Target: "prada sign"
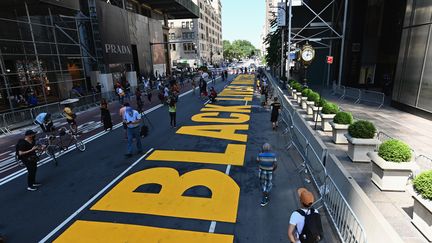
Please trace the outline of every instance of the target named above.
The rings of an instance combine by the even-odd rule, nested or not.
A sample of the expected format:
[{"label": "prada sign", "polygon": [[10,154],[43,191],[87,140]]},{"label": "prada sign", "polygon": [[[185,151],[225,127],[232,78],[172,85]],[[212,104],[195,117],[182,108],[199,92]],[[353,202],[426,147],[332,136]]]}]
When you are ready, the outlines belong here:
[{"label": "prada sign", "polygon": [[132,54],[129,46],[121,45],[109,44],[105,44],[105,53],[110,54],[117,54],[130,55]]},{"label": "prada sign", "polygon": [[75,0],[41,0],[39,1],[54,5],[67,8],[76,10],[80,10],[80,6],[79,1]]},{"label": "prada sign", "polygon": [[102,47],[104,55],[104,61],[106,64],[133,63],[133,57],[131,49],[129,33],[128,16],[127,11],[102,1],[98,0],[97,2],[97,14],[99,29],[101,36]]}]

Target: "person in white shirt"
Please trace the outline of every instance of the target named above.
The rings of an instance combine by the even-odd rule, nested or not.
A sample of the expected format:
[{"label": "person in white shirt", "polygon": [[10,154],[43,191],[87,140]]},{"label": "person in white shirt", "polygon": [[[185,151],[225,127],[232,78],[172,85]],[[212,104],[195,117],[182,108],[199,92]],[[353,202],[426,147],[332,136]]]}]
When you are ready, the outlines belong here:
[{"label": "person in white shirt", "polygon": [[139,155],[143,151],[140,134],[141,120],[141,115],[135,110],[130,107],[126,107],[126,109],[123,118],[123,123],[126,125],[127,129],[127,138],[128,142],[127,151],[126,157],[131,157],[132,155],[133,149],[132,147],[133,139],[135,139],[138,152]]},{"label": "person in white shirt", "polygon": [[[304,227],[305,221],[305,217],[300,214],[299,212],[295,211],[291,214],[291,215],[289,223],[288,232],[288,238],[291,243],[301,243],[299,236],[302,231]],[[300,210],[304,211],[305,212],[308,216],[311,212],[310,206],[311,207],[314,201],[314,197],[312,193],[305,188],[299,188],[297,191],[299,198],[301,206]],[[317,214],[319,212],[318,211],[314,209]]]}]

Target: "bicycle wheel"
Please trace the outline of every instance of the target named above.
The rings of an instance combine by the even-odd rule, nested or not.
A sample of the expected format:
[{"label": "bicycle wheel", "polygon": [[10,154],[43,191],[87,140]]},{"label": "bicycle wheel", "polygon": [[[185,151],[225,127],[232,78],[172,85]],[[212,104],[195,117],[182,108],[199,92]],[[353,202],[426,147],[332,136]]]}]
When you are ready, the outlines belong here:
[{"label": "bicycle wheel", "polygon": [[76,148],[82,152],[85,151],[86,147],[85,143],[80,140],[76,139],[75,142],[75,144]]},{"label": "bicycle wheel", "polygon": [[49,156],[49,157],[54,159],[55,157],[56,150],[56,146],[52,145],[49,145],[45,150],[45,154]]}]

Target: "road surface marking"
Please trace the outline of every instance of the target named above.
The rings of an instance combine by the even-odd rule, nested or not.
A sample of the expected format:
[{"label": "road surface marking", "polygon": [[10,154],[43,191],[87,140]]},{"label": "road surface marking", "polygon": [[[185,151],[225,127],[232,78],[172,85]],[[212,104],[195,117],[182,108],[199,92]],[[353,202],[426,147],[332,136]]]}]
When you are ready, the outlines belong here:
[{"label": "road surface marking", "polygon": [[40,243],[45,242],[48,240],[56,233],[72,220],[76,216],[83,210],[92,203],[101,195],[106,191],[114,184],[119,180],[129,171],[143,159],[151,152],[153,151],[153,148],[151,148],[142,156],[113,180],[100,191],[95,195],[64,221],[60,224],[57,227],[41,240],[39,241]]}]

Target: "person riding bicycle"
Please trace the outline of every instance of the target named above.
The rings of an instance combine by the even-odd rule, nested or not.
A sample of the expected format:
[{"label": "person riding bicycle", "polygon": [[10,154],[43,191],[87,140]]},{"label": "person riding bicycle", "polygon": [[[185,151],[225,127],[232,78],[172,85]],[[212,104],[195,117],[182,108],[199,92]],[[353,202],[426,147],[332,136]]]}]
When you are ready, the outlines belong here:
[{"label": "person riding bicycle", "polygon": [[36,116],[35,122],[40,125],[41,128],[44,133],[49,133],[54,131],[55,129],[53,122],[51,119],[51,114],[49,113],[41,113]]},{"label": "person riding bicycle", "polygon": [[70,104],[65,104],[64,112],[66,116],[66,119],[68,123],[73,131],[73,132],[77,132],[77,124],[75,120],[76,116],[76,115],[72,110],[70,106]]}]

